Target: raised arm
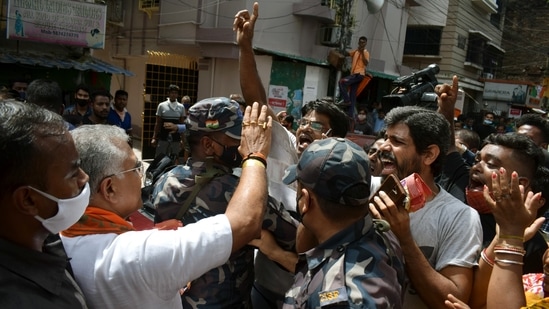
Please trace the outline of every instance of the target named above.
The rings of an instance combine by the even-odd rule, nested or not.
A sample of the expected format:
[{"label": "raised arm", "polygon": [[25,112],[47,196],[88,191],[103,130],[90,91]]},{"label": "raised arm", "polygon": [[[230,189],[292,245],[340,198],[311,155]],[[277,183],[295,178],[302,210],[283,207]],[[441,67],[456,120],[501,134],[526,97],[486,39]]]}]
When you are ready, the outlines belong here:
[{"label": "raised arm", "polygon": [[[258,16],[259,5],[256,1],[253,6],[253,12],[251,16],[248,10],[242,10],[237,13],[233,24],[233,29],[236,33],[236,38],[239,48],[239,65],[241,90],[245,101],[249,105],[255,102],[268,106],[266,93],[258,73],[252,44],[255,26]],[[277,117],[272,109],[268,107],[268,113],[274,121],[278,121]]]},{"label": "raised arm", "polygon": [[244,159],[242,166],[242,172],[240,180],[235,192],[230,201],[225,213],[231,225],[233,240],[232,251],[237,250],[245,245],[253,239],[260,237],[262,221],[268,197],[266,167],[261,161],[253,157],[267,158],[270,150],[271,142],[272,116],[267,117],[267,106],[262,106],[260,111],[259,103],[255,103],[251,106],[247,107],[243,118],[241,142],[239,149],[240,153]]},{"label": "raised arm", "polygon": [[455,141],[454,124],[454,110],[458,92],[458,77],[454,75],[452,81],[452,85],[444,84],[435,86],[435,91],[438,96],[438,112],[444,116],[446,120],[450,123],[451,133],[451,141],[448,153],[452,152],[457,151],[454,141]]}]

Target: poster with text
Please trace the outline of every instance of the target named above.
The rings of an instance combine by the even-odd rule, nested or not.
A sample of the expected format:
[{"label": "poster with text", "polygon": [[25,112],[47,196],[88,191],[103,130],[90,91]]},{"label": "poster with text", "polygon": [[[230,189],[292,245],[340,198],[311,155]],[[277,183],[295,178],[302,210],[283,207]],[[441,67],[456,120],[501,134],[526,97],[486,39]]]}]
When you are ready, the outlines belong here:
[{"label": "poster with text", "polygon": [[286,86],[270,85],[269,88],[268,99],[268,103],[275,112],[276,113],[278,112],[286,109],[286,103],[288,99],[288,87]]},{"label": "poster with text", "polygon": [[7,39],[31,41],[100,49],[104,48],[107,6],[67,0],[8,0]]}]

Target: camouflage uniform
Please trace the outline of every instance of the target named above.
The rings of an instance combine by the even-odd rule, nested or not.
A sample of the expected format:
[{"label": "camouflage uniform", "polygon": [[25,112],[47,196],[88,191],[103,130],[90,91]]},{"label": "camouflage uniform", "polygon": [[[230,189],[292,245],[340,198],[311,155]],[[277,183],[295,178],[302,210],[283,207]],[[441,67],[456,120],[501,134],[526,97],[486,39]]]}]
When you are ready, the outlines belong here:
[{"label": "camouflage uniform", "polygon": [[[340,230],[318,246],[300,255],[300,261],[297,267],[299,271],[295,277],[294,285],[286,294],[284,308],[319,308],[323,307],[360,308],[401,308],[405,281],[405,274],[400,247],[392,232],[384,233],[377,231],[370,215],[366,216]],[[366,153],[357,145],[343,138],[329,138],[312,142],[302,154],[298,164],[289,167],[283,179],[284,183],[289,184],[298,180],[303,187],[314,192],[318,198],[332,202],[332,212],[339,204],[342,212],[346,209],[368,207],[370,172],[369,163]]]},{"label": "camouflage uniform", "polygon": [[[249,245],[231,254],[230,258],[225,264],[211,270],[191,283],[191,287],[182,295],[183,308],[251,308],[250,295],[254,277],[253,254],[255,249]],[[194,161],[191,157],[185,166],[178,166],[159,178],[153,194],[156,211],[155,221],[160,222],[175,217],[181,206],[191,194],[195,185],[195,176],[206,172],[206,162]],[[236,188],[239,179],[237,175],[239,168],[234,170],[220,164],[212,163],[213,167],[226,173],[214,178],[201,189],[182,219],[184,225],[190,224],[209,217],[225,213],[228,203]],[[279,202],[269,197],[267,210],[263,222],[263,228],[273,232],[278,242],[284,249],[295,251],[295,244],[296,222]],[[188,130],[196,129],[198,124],[204,131],[208,131],[203,125],[206,121],[193,122],[197,119],[193,115],[193,108],[200,108],[200,101],[190,109],[187,121]],[[217,110],[209,116],[218,120],[215,125],[221,127],[232,124],[232,120],[225,118]],[[237,110],[239,105],[235,102]]]},{"label": "camouflage uniform", "polygon": [[333,306],[345,308],[402,308],[402,286],[404,286],[404,266],[400,259],[400,248],[393,234],[389,232],[384,235],[391,245],[389,250],[381,235],[372,226],[371,216],[367,216],[346,228],[315,248],[301,255],[297,268],[300,272],[296,273],[294,285],[287,293],[283,308],[323,308],[327,306]]}]

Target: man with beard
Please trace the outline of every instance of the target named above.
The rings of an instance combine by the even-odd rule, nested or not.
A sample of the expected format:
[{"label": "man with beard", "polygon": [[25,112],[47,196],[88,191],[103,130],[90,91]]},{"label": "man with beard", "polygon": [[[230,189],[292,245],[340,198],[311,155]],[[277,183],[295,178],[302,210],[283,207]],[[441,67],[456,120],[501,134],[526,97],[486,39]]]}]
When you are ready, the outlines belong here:
[{"label": "man with beard", "polygon": [[91,98],[92,103],[91,104],[92,113],[83,117],[82,120],[82,124],[107,124],[107,119],[109,114],[110,108],[110,104],[111,96],[109,92],[103,91],[99,91],[92,93]]},{"label": "man with beard", "polygon": [[110,109],[107,122],[112,125],[115,125],[124,129],[127,134],[132,138],[132,123],[131,114],[126,110],[128,99],[128,92],[121,90],[117,90],[115,93],[113,106]]},{"label": "man with beard", "polygon": [[91,115],[92,111],[90,104],[90,92],[88,88],[83,85],[79,85],[76,89],[74,96],[74,104],[66,108],[63,114],[65,120],[75,126],[78,126],[82,124],[82,120],[84,116]]},{"label": "man with beard", "polygon": [[[186,123],[186,138],[190,147],[191,155],[185,166],[179,165],[159,178],[154,190],[155,222],[162,222],[174,218],[182,221],[185,225],[224,213],[238,183],[239,179],[235,168],[240,166],[245,167],[250,163],[267,165],[265,157],[257,153],[250,153],[244,160],[238,152],[241,136],[242,126],[254,125],[263,126],[263,123],[243,123],[242,112],[237,102],[224,97],[204,99],[191,106]],[[253,266],[254,248],[247,246],[232,254],[230,259],[224,264],[211,270],[191,283],[191,287],[182,296],[183,308],[251,308],[250,297],[253,280]],[[297,223],[291,217],[275,200],[269,197],[267,210],[263,222],[262,229],[272,232],[278,242],[285,250],[295,251],[295,232]]]},{"label": "man with beard", "polygon": [[[297,158],[313,141],[328,137],[345,137],[349,129],[347,115],[328,100],[317,100],[306,103],[301,111],[302,117],[298,122],[298,126],[295,137],[296,145],[290,145],[289,132],[278,123],[273,122],[273,147],[268,159],[269,191],[271,195],[276,196],[283,204],[286,209],[295,213],[295,187],[290,187],[282,183],[283,172],[288,166],[297,163]],[[295,251],[282,255],[282,259],[276,263],[270,260],[264,251],[258,251],[255,261],[255,280],[252,292],[252,301],[255,308],[277,308],[282,305],[286,291],[290,288],[294,280],[293,267],[284,269],[279,265],[295,265],[298,255]],[[248,10],[239,11],[236,15],[233,25],[240,51],[239,62],[240,81],[242,94],[246,103],[258,102],[262,105],[267,105],[266,93],[258,73],[252,45],[255,23],[258,17],[259,4],[254,3],[252,15]],[[275,112],[269,107],[269,114],[274,120],[278,119]]]},{"label": "man with beard", "polygon": [[[477,259],[481,246],[481,227],[478,215],[475,211],[451,195],[435,183],[435,177],[441,172],[446,155],[450,146],[450,125],[442,115],[436,112],[415,106],[393,108],[385,117],[387,127],[386,140],[380,149],[380,156],[384,170],[391,171],[400,179],[417,172],[434,194],[426,198],[425,207],[411,214],[401,205],[395,205],[387,195],[383,193],[370,204],[370,210],[375,217],[387,220],[400,243],[406,264],[406,270],[411,283],[405,290],[404,308],[431,308],[440,307],[444,302],[448,294],[453,294],[465,301],[469,300],[473,282],[473,269],[477,264]],[[457,78],[455,77],[452,89],[441,96],[441,101],[445,102],[457,95]]]}]

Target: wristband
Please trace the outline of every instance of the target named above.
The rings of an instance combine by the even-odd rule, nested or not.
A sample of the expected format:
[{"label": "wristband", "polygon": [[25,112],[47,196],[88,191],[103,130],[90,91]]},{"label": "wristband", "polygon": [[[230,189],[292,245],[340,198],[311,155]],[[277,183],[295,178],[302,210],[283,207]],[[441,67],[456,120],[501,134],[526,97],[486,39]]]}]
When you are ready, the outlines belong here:
[{"label": "wristband", "polygon": [[248,157],[248,158],[244,160],[242,164],[242,168],[248,167],[251,166],[260,166],[264,168],[266,168],[266,164],[265,164],[259,160],[256,160],[258,159]]},{"label": "wristband", "polygon": [[253,158],[258,157],[262,159],[262,160],[266,162],[267,159],[266,158],[261,152],[255,152],[248,154],[249,155],[245,158],[247,159],[248,158]]},{"label": "wristband", "polygon": [[243,159],[242,164],[243,164],[248,160],[256,160],[262,163],[265,167],[267,166],[267,162],[264,155],[258,152],[254,153],[250,153],[247,157]]},{"label": "wristband", "polygon": [[523,236],[509,235],[499,235],[498,238],[503,239],[509,239],[522,240],[520,241],[524,242],[524,238]]}]

